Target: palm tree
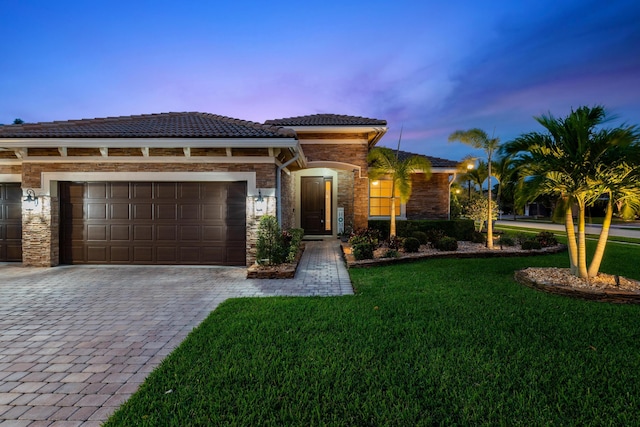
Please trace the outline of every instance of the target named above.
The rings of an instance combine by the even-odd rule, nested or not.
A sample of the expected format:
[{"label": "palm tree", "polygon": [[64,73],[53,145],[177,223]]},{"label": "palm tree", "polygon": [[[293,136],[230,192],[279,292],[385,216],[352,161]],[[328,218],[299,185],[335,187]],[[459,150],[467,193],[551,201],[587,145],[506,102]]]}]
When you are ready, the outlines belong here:
[{"label": "palm tree", "polygon": [[399,150],[395,151],[385,147],[375,147],[369,153],[367,159],[369,166],[369,178],[375,180],[383,177],[387,177],[392,181],[391,200],[391,211],[390,236],[396,236],[396,209],[395,202],[397,193],[400,199],[401,203],[406,203],[411,196],[412,186],[412,176],[416,173],[422,173],[425,179],[429,179],[431,174],[431,164],[425,157],[416,155],[411,156],[401,160],[399,157]]},{"label": "palm tree", "polygon": [[[522,196],[532,201],[537,195],[551,195],[558,198],[557,208],[564,214],[568,242],[571,271],[576,276],[587,279],[597,275],[606,244],[614,204],[621,200],[631,204],[637,204],[640,191],[640,144],[640,134],[635,126],[624,126],[613,129],[598,129],[608,120],[603,106],[592,107],[582,107],[570,113],[567,117],[560,119],[549,114],[534,118],[548,131],[544,134],[535,132],[525,134],[503,146],[503,152],[513,157],[521,180],[527,181],[523,188],[530,190]],[[587,269],[585,227],[585,207],[593,205],[603,194],[609,197],[605,221],[591,266]],[[574,204],[578,210],[578,225],[576,234],[572,211]]]},{"label": "palm tree", "polygon": [[500,204],[502,193],[504,189],[512,179],[514,171],[513,163],[511,157],[507,156],[502,156],[493,162],[492,167],[492,171],[493,175],[497,178],[498,184],[496,194],[496,204],[500,208]]},{"label": "palm tree", "polygon": [[450,142],[455,141],[459,141],[478,149],[483,149],[487,156],[487,165],[488,169],[487,174],[489,182],[488,185],[488,206],[487,219],[487,247],[493,250],[493,241],[492,212],[491,176],[492,174],[492,157],[495,151],[499,148],[500,142],[499,138],[489,138],[485,131],[475,128],[466,131],[458,130],[451,134],[448,139]]}]

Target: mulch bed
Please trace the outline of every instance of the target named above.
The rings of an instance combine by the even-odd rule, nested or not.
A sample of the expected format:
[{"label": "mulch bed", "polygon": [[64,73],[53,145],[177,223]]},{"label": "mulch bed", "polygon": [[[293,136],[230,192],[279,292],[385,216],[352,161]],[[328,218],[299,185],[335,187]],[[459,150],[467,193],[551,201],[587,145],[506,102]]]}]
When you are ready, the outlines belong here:
[{"label": "mulch bed", "polygon": [[522,285],[549,293],[587,300],[606,302],[640,304],[640,282],[618,276],[600,273],[589,281],[576,277],[570,273],[570,269],[552,268],[527,268],[516,272],[514,276],[515,280]]}]

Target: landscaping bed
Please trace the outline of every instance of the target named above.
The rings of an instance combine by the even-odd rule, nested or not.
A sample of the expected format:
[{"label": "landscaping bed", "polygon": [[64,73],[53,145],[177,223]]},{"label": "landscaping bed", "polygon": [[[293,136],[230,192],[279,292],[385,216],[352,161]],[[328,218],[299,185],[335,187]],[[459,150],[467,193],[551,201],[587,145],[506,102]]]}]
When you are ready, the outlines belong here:
[{"label": "landscaping bed", "polygon": [[528,268],[515,272],[515,280],[522,285],[549,293],[596,301],[640,304],[640,281],[625,278],[620,276],[601,273],[588,281],[577,277],[571,274],[569,269],[563,268]]},{"label": "landscaping bed", "polygon": [[342,243],[341,247],[348,267],[350,268],[367,267],[408,262],[429,258],[479,258],[532,256],[537,255],[558,253],[567,250],[566,245],[559,244],[554,246],[539,249],[527,250],[523,249],[519,246],[497,246],[492,249],[488,249],[483,243],[475,243],[464,241],[459,241],[457,251],[441,251],[430,247],[426,245],[421,245],[419,251],[411,253],[399,249],[397,257],[383,257],[388,248],[379,248],[374,250],[374,259],[356,260],[352,253],[350,243]]},{"label": "landscaping bed", "polygon": [[263,265],[255,264],[247,268],[247,279],[290,279],[294,277],[300,260],[306,246],[302,243],[293,262],[274,265]]}]

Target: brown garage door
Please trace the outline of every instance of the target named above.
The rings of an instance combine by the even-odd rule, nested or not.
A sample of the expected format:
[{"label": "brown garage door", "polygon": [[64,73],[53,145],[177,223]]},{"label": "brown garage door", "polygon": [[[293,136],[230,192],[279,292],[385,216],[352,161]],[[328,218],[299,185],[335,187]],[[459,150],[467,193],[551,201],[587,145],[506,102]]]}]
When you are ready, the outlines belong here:
[{"label": "brown garage door", "polygon": [[60,261],[66,264],[152,264],[245,265],[246,237],[246,182],[182,182],[174,183],[154,182],[60,182]]},{"label": "brown garage door", "polygon": [[21,214],[22,192],[21,187],[19,183],[0,183],[0,261],[14,261],[18,262],[22,261],[22,218]]}]

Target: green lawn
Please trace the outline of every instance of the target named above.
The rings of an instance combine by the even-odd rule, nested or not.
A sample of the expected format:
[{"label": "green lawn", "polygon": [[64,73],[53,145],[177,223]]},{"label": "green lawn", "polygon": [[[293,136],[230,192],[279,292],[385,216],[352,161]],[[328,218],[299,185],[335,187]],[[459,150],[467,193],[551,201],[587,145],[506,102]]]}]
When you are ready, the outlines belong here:
[{"label": "green lawn", "polygon": [[[271,298],[233,299],[222,304],[155,370],[132,398],[108,420],[107,426],[270,425],[402,426],[427,425],[640,425],[640,307],[581,301],[545,294],[514,283],[513,271],[528,266],[567,266],[567,253],[540,257],[466,260],[427,260],[415,263],[350,271],[357,295],[327,298]],[[602,269],[640,280],[640,248],[610,243]]]}]

